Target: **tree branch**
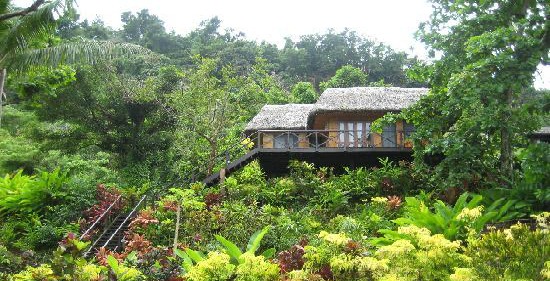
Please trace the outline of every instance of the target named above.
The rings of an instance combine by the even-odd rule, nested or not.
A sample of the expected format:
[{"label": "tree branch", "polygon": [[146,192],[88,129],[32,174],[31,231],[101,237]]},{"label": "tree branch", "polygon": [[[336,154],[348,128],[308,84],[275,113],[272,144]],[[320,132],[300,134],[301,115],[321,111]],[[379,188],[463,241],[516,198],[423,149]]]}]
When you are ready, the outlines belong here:
[{"label": "tree branch", "polygon": [[24,16],[32,12],[36,11],[39,7],[45,3],[45,0],[36,0],[31,6],[25,9],[16,12],[4,14],[0,15],[0,22],[3,21],[7,20],[11,18]]}]

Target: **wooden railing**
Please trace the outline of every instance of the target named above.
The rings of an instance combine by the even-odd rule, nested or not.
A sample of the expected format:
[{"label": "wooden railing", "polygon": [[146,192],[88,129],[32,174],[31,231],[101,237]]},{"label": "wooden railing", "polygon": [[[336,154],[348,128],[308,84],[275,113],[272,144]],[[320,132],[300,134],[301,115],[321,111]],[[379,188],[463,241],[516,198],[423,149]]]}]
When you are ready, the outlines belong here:
[{"label": "wooden railing", "polygon": [[274,148],[285,149],[309,149],[313,148],[318,149],[330,148],[334,149],[363,148],[399,148],[406,149],[412,147],[411,143],[407,138],[411,132],[407,131],[396,131],[377,133],[366,131],[327,130],[258,130],[255,139],[257,142],[256,147],[264,149]]}]

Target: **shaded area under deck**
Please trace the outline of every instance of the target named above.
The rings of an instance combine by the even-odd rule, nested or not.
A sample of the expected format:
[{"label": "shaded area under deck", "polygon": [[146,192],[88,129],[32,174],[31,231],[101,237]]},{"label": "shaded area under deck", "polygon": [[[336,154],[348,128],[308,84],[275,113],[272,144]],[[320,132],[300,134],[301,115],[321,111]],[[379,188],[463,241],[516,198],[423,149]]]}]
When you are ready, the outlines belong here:
[{"label": "shaded area under deck", "polygon": [[[412,161],[412,149],[400,147],[399,148],[393,147],[382,148],[378,147],[366,147],[358,148],[353,148],[267,148],[255,148],[243,156],[227,165],[224,176],[228,176],[257,158],[261,166],[267,177],[275,177],[284,175],[288,173],[288,165],[291,160],[305,161],[313,164],[317,167],[333,167],[336,174],[344,173],[344,167],[354,168],[363,167],[375,167],[380,165],[379,158],[388,158],[395,162],[403,160]],[[212,185],[218,183],[220,179],[220,173],[218,172],[206,178],[203,182],[208,185]]]}]

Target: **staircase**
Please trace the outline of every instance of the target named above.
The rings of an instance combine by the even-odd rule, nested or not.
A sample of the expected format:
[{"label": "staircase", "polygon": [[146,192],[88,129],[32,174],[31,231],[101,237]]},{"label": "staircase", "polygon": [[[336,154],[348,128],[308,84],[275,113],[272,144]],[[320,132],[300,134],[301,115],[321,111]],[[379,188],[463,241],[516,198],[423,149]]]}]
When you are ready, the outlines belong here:
[{"label": "staircase", "polygon": [[[257,157],[259,150],[257,147],[236,160],[235,161],[226,163],[225,172],[225,176],[227,176],[231,173],[239,169],[252,161]],[[207,177],[202,182],[208,186],[214,185],[219,182],[221,177],[221,173],[217,172]]]},{"label": "staircase", "polygon": [[[129,213],[122,213],[118,214],[99,236],[91,245],[86,252],[83,253],[84,257],[88,257],[89,255],[97,253],[102,247],[108,250],[115,252],[123,247],[124,235],[128,228],[132,220],[137,214],[139,210],[144,204],[145,200],[147,196],[145,194]],[[85,233],[89,233],[90,229],[85,232]],[[94,225],[90,226],[94,228]]]},{"label": "staircase", "polygon": [[[122,249],[124,245],[124,235],[133,219],[145,204],[146,195],[144,195],[129,213],[119,213],[104,230],[93,242],[84,254],[84,258],[96,254],[102,247],[111,251],[115,252]],[[230,161],[230,154],[242,154],[244,145],[240,142],[213,158],[216,160],[224,159],[225,165],[224,172],[226,176],[242,167],[257,158],[259,150],[258,147],[249,151],[244,155],[234,161]],[[110,209],[122,198],[119,196],[103,214],[81,235],[80,240],[87,235],[85,234],[91,233],[109,213]],[[219,172],[206,177],[203,181],[206,185],[212,185],[220,181],[222,174]],[[251,141],[248,137],[245,137],[246,140]],[[192,176],[189,178],[193,179],[196,177]]]}]

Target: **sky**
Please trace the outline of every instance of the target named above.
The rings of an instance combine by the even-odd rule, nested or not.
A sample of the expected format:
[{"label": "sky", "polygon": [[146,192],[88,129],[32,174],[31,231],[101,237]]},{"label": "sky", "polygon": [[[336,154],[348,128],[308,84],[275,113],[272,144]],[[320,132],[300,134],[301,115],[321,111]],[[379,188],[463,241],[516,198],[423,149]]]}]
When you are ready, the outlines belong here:
[{"label": "sky", "polygon": [[[257,0],[197,0],[191,1],[159,0],[77,0],[77,9],[82,19],[93,20],[98,17],[111,27],[118,28],[122,26],[120,14],[127,11],[136,12],[147,9],[164,21],[166,29],[184,35],[197,28],[201,21],[217,16],[222,22],[222,28],[231,28],[238,32],[243,32],[248,39],[271,42],[282,48],[285,36],[296,40],[301,35],[326,32],[330,27],[337,32],[347,28],[356,31],[359,35],[385,43],[395,49],[425,58],[426,54],[424,46],[413,38],[420,22],[427,20],[431,12],[431,4],[424,0],[341,0],[337,1],[317,0],[277,0],[273,1]],[[550,88],[550,66],[542,67],[536,77],[535,88]],[[33,0],[17,0],[13,2],[20,6],[28,6]]]}]

